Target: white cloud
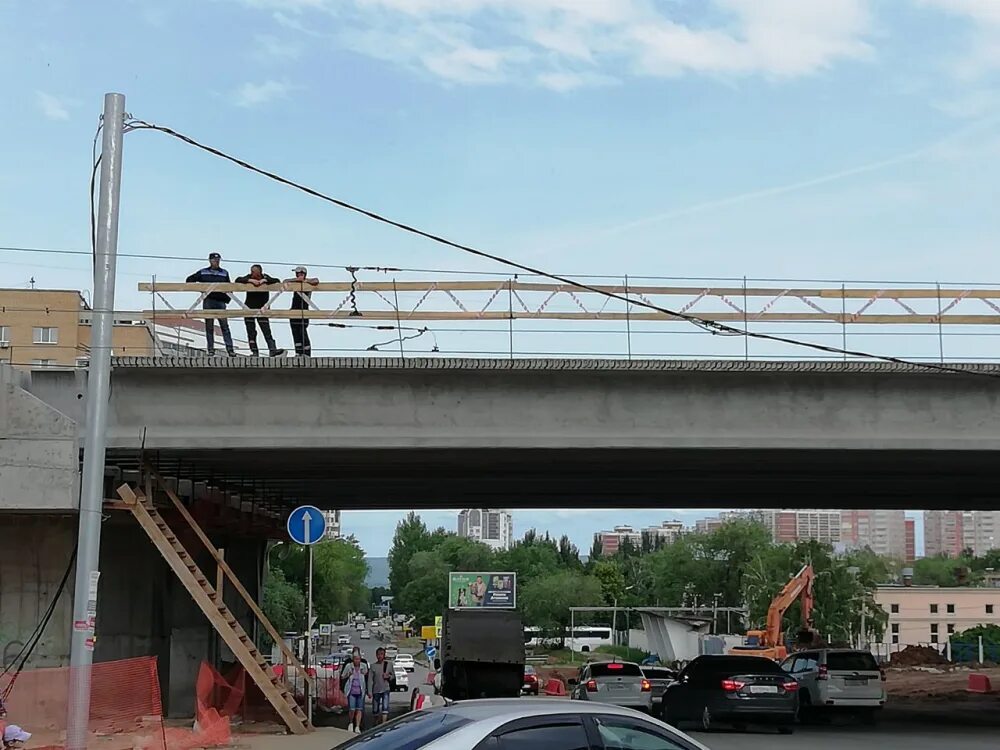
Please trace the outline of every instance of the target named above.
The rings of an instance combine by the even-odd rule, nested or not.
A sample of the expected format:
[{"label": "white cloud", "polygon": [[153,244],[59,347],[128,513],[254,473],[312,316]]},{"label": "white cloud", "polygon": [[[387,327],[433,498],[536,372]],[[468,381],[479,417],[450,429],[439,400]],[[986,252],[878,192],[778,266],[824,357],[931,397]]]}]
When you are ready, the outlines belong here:
[{"label": "white cloud", "polygon": [[675,76],[689,74],[790,77],[812,74],[845,60],[871,59],[869,0],[712,0],[662,3],[657,0],[237,0],[273,12],[282,25],[315,35],[319,28],[336,28],[336,38],[351,49],[452,82],[471,84],[518,81],[563,90],[602,84],[629,76]]},{"label": "white cloud", "polygon": [[63,121],[71,119],[67,108],[70,103],[68,100],[64,101],[57,97],[42,91],[36,91],[36,102],[43,115],[48,119],[55,121]]},{"label": "white cloud", "polygon": [[255,107],[286,96],[295,88],[289,84],[272,80],[268,80],[261,83],[246,82],[237,89],[233,96],[233,101],[236,106],[245,107]]}]

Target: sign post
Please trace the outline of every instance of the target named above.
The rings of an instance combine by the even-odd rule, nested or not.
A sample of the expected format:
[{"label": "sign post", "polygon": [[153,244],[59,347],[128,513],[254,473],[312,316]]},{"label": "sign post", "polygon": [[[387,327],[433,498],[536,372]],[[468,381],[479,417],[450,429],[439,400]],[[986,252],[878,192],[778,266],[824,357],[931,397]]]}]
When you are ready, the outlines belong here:
[{"label": "sign post", "polygon": [[[307,671],[311,668],[312,646],[312,634],[315,618],[313,614],[313,545],[324,539],[326,522],[323,513],[313,506],[300,506],[291,512],[287,520],[287,529],[289,536],[293,542],[306,546],[307,550],[307,612],[306,617],[304,667]],[[304,679],[307,719],[312,724],[312,701],[310,696],[308,679]]]}]

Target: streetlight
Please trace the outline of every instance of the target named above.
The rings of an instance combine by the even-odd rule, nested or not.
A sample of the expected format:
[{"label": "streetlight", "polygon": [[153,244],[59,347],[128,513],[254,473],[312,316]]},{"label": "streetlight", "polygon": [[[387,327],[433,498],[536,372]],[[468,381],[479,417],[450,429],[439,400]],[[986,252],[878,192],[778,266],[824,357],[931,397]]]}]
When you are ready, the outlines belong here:
[{"label": "streetlight", "polygon": [[[617,639],[617,634],[616,621],[618,605],[618,599],[616,595],[613,600],[613,622],[612,627],[613,641]],[[624,588],[622,593],[625,593],[635,588],[635,584],[633,584]]]}]

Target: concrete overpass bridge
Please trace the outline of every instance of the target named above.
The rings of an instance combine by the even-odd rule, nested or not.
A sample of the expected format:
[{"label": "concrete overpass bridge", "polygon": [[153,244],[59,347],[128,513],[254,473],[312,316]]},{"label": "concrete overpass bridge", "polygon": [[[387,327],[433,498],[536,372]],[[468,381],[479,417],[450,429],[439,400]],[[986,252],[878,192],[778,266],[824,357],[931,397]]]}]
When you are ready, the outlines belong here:
[{"label": "concrete overpass bridge", "polygon": [[[1000,453],[1000,377],[1000,366],[969,365],[970,374],[939,373],[915,366],[849,362],[822,362],[416,359],[360,358],[271,359],[179,358],[116,358],[113,368],[107,464],[128,471],[146,457],[164,474],[238,492],[253,492],[278,513],[301,501],[328,508],[431,508],[501,505],[505,507],[802,507],[963,508],[996,507],[996,460]],[[35,372],[30,390],[79,425],[84,417],[85,372]]]}]

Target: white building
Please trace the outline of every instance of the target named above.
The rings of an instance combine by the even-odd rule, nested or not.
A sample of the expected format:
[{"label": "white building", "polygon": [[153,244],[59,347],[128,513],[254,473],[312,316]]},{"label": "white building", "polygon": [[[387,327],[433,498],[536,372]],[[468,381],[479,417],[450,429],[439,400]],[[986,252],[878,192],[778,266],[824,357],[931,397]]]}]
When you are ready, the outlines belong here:
[{"label": "white building", "polygon": [[324,540],[335,540],[340,538],[341,534],[341,510],[322,510],[325,522],[325,527]]},{"label": "white building", "polygon": [[512,515],[509,510],[495,509],[464,509],[458,515],[458,535],[481,542],[496,550],[505,550],[511,548],[513,541],[513,526]]}]

